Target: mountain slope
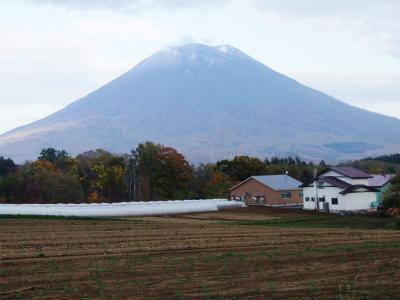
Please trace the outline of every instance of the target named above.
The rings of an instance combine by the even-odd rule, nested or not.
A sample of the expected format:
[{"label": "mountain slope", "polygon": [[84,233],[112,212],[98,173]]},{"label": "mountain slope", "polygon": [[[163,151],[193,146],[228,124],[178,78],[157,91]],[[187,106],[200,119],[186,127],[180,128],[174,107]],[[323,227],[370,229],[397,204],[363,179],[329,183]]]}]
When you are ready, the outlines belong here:
[{"label": "mountain slope", "polygon": [[194,162],[215,160],[239,154],[257,155],[263,157],[267,155],[291,155],[296,154],[309,159],[339,160],[400,150],[400,120],[353,107],[315,90],[309,88],[269,68],[231,46],[210,47],[198,44],[188,44],[178,47],[166,48],[151,56],[126,73],[69,106],[43,119],[0,136],[0,154],[12,157],[19,161],[36,157],[41,148],[51,146],[64,149],[73,154],[96,148],[103,148],[116,152],[128,151],[139,143],[148,140],[163,143],[175,147]]}]

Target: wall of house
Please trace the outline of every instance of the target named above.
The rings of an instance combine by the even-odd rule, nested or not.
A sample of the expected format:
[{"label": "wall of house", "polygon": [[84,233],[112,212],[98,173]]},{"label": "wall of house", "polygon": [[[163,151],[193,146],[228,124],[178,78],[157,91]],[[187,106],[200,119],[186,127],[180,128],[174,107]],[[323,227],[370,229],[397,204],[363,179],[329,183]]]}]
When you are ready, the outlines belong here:
[{"label": "wall of house", "polygon": [[[311,201],[312,197],[316,198],[315,197],[315,192],[314,187],[304,187],[303,190],[303,209],[308,210],[314,210],[316,207],[316,203]],[[306,198],[309,198],[309,201],[306,201]]]},{"label": "wall of house", "polygon": [[339,210],[367,210],[371,208],[371,203],[375,201],[376,201],[376,193],[374,192],[358,192],[354,193],[349,193],[345,195],[343,195],[343,204],[341,205]]},{"label": "wall of house", "polygon": [[[329,202],[329,210],[333,212],[338,211],[345,211],[366,210],[371,208],[371,203],[375,201],[377,196],[375,192],[369,192],[365,190],[360,190],[360,192],[350,193],[343,195],[339,194],[343,189],[335,187],[325,187],[322,189],[318,189],[318,197],[325,197],[325,202]],[[316,206],[316,203],[311,201],[311,198],[314,197],[315,199],[315,192],[314,187],[306,187],[303,189],[304,199],[304,210],[315,210]],[[338,204],[333,206],[332,202],[332,198],[338,198]],[[321,211],[323,208],[323,202],[319,202],[319,207]],[[310,198],[310,201],[305,201],[307,197]]]},{"label": "wall of house", "polygon": [[[318,191],[318,198],[326,197],[325,198],[325,202],[329,203],[329,206],[330,210],[338,210],[342,202],[342,196],[343,195],[339,194],[342,190],[342,189],[336,187],[332,187],[326,186],[322,189],[317,189]],[[311,201],[312,197],[316,198],[314,187],[306,187],[303,189],[304,209],[309,210],[314,210],[316,207],[316,203]],[[338,198],[338,205],[332,205],[332,198]],[[321,211],[323,208],[324,202],[319,202],[319,207]],[[311,199],[308,201],[306,201],[306,197],[307,198]]]},{"label": "wall of house", "polygon": [[343,175],[334,171],[330,170],[322,174],[322,176],[332,176],[336,177],[340,178],[338,177],[343,177]]},{"label": "wall of house", "polygon": [[[367,177],[366,179],[352,179],[350,180],[350,184],[355,185],[364,185],[368,186],[369,185],[369,181]],[[342,180],[344,181],[343,178]]]},{"label": "wall of house", "polygon": [[[303,202],[302,198],[300,197],[301,189],[291,190],[286,190],[292,193],[291,198],[285,199],[282,198],[282,193],[286,191],[280,191],[276,191],[262,184],[256,180],[252,178],[230,191],[231,198],[244,197],[246,204],[251,205],[281,206],[300,204]],[[265,200],[262,202],[258,202],[254,201],[253,197],[264,197]]]},{"label": "wall of house", "polygon": [[379,201],[381,203],[383,199],[383,193],[389,189],[390,187],[390,183],[386,183],[385,185],[381,187],[379,192],[377,192],[377,201]]}]

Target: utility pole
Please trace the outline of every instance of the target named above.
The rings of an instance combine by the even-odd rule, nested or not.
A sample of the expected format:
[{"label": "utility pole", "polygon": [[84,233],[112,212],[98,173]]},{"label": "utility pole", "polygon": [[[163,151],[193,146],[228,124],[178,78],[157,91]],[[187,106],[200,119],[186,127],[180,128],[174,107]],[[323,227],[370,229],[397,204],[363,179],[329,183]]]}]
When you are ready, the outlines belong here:
[{"label": "utility pole", "polygon": [[132,158],[132,177],[133,185],[132,183],[133,187],[133,201],[136,201],[136,177],[135,160],[133,156]]},{"label": "utility pole", "polygon": [[131,168],[132,176],[131,180],[132,180],[133,195],[132,194],[133,201],[137,201],[138,197],[137,192],[138,180],[137,176],[138,177],[136,173],[137,173],[137,156],[135,151],[133,150],[132,149],[131,156]]},{"label": "utility pole", "polygon": [[318,193],[317,180],[318,182],[317,168],[314,168],[314,187],[316,206],[316,211],[319,211],[319,202]]}]

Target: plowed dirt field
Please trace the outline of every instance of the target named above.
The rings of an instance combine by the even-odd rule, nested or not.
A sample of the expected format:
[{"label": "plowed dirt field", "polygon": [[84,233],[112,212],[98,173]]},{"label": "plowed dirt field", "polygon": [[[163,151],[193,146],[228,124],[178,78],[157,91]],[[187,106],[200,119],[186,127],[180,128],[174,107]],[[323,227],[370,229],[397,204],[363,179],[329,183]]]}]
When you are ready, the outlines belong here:
[{"label": "plowed dirt field", "polygon": [[283,210],[259,210],[254,208],[195,215],[139,218],[120,220],[74,220],[0,219],[0,298],[5,299],[226,299],[400,299],[400,231],[376,229],[315,228],[284,227],[228,224],[225,220],[264,220],[309,215],[301,212],[291,212]]}]

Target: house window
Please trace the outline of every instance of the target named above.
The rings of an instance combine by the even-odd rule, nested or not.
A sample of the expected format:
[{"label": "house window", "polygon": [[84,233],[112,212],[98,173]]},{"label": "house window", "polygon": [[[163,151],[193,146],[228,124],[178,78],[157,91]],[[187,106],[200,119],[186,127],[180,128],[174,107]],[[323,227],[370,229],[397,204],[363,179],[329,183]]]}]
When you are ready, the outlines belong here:
[{"label": "house window", "polygon": [[311,200],[313,202],[315,202],[315,197],[312,197]]},{"label": "house window", "polygon": [[302,198],[303,198],[303,192],[301,190],[299,193],[299,197]]},{"label": "house window", "polygon": [[307,196],[305,199],[306,202],[309,202],[310,200],[309,196],[308,198]]},{"label": "house window", "polygon": [[264,201],[264,197],[262,196],[256,196],[256,200],[257,204],[262,204]]},{"label": "house window", "polygon": [[283,199],[287,199],[291,198],[291,192],[284,192],[283,191],[282,196]]},{"label": "house window", "polygon": [[338,198],[332,198],[331,201],[332,205],[338,205]]},{"label": "house window", "polygon": [[321,189],[324,188],[324,182],[322,181],[318,181],[317,183],[317,187]]},{"label": "house window", "polygon": [[325,197],[320,197],[319,200],[319,202],[325,202]]}]

